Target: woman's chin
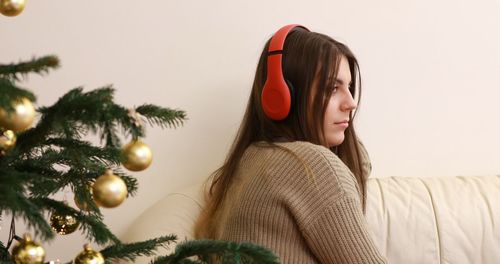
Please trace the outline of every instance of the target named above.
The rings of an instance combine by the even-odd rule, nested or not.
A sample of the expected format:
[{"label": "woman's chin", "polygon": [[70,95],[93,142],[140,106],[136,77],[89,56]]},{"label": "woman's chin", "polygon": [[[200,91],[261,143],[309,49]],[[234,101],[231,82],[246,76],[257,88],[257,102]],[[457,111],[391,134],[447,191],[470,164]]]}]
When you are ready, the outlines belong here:
[{"label": "woman's chin", "polygon": [[331,136],[327,137],[327,141],[330,147],[334,147],[339,145],[343,142],[345,137],[343,132],[342,134],[329,135]]}]

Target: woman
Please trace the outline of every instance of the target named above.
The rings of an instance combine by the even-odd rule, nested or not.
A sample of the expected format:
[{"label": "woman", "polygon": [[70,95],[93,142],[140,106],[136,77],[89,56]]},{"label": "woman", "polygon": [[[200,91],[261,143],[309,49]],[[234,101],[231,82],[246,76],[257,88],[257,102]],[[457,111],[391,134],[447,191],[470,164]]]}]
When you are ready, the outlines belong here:
[{"label": "woman", "polygon": [[240,129],[224,164],[212,176],[210,191],[207,196],[206,205],[195,226],[195,237],[255,243],[265,246],[277,254],[281,263],[385,263],[385,259],[380,255],[369,234],[364,216],[366,197],[366,180],[370,171],[370,162],[362,144],[358,141],[353,126],[354,111],[357,107],[354,94],[361,92],[358,64],[352,52],[344,45],[323,34],[311,32],[299,25],[289,25],[282,28],[267,42],[259,61],[248,105]]}]

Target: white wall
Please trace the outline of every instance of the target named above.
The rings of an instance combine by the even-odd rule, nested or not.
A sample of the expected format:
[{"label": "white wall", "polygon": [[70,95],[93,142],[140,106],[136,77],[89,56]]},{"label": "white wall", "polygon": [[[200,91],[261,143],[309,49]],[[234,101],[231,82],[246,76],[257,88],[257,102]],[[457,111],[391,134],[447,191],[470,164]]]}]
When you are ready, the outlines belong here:
[{"label": "white wall", "polygon": [[[176,130],[149,128],[146,142],[154,149],[154,162],[150,169],[133,175],[138,177],[140,188],[137,196],[116,209],[104,210],[107,224],[118,234],[122,234],[130,223],[146,208],[169,192],[204,178],[221,163],[237,129],[245,106],[258,57],[265,42],[281,25],[300,22],[312,30],[327,34],[349,45],[359,59],[363,76],[364,96],[358,118],[358,130],[372,157],[374,176],[431,176],[499,174],[500,125],[498,121],[500,90],[500,34],[499,0],[468,1],[462,0],[365,1],[355,0],[344,1],[320,0],[298,1],[217,1],[169,0],[134,1],[130,0],[86,1],[47,1],[29,1],[23,14],[15,18],[0,17],[0,63],[8,63],[54,53],[62,60],[62,67],[44,77],[33,76],[22,84],[37,93],[39,105],[50,105],[69,89],[82,85],[88,90],[114,83],[117,102],[129,106],[151,103],[186,110],[190,119],[185,126]],[[49,258],[68,260],[79,252],[84,240],[74,233],[46,245]],[[4,217],[0,240],[7,240],[8,219]]]}]

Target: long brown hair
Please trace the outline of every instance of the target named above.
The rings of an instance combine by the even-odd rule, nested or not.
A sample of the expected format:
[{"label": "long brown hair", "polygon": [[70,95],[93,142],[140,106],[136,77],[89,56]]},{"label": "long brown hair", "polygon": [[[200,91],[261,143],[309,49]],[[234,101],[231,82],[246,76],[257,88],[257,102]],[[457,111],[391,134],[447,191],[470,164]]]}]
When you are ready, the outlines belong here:
[{"label": "long brown hair", "polygon": [[[240,160],[246,150],[252,143],[260,141],[272,142],[279,138],[289,141],[307,141],[312,143],[329,147],[324,137],[323,124],[326,107],[332,92],[341,58],[345,57],[348,62],[352,78],[351,92],[354,98],[355,93],[359,93],[357,97],[359,102],[361,90],[361,80],[357,60],[347,46],[323,34],[311,32],[296,27],[287,37],[284,47],[283,63],[283,73],[286,79],[293,84],[294,100],[291,111],[286,119],[278,122],[268,119],[263,112],[261,104],[261,93],[267,76],[267,53],[269,41],[265,45],[259,60],[248,104],[241,124],[235,139],[223,165],[212,174],[207,184],[211,184],[210,188],[205,197],[206,204],[195,224],[194,233],[196,238],[214,238],[216,229],[215,216],[224,199]],[[355,112],[351,114],[349,126],[344,132],[345,138],[342,144],[330,149],[335,152],[353,173],[356,178],[361,191],[363,210],[365,210],[366,198],[366,176],[362,168],[362,159],[356,134],[353,125]],[[317,77],[316,91],[313,92],[313,82]]]}]

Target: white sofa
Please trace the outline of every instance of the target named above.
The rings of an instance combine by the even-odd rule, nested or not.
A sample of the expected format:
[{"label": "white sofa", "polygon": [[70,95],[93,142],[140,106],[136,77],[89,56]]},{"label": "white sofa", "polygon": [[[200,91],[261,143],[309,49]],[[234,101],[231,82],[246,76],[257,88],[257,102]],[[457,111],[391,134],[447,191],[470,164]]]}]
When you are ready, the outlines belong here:
[{"label": "white sofa", "polygon": [[[449,177],[419,178],[401,177],[371,178],[368,182],[368,196],[366,217],[374,239],[382,254],[387,257],[388,263],[421,264],[500,264],[500,176],[471,177]],[[170,194],[148,209],[134,222],[122,239],[128,242],[137,241],[172,233],[177,234],[180,240],[192,239],[192,227],[201,205],[200,184]],[[135,263],[147,263],[147,258],[142,258]],[[170,248],[161,252],[166,254]]]}]

